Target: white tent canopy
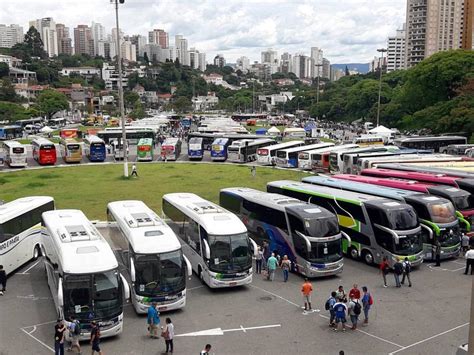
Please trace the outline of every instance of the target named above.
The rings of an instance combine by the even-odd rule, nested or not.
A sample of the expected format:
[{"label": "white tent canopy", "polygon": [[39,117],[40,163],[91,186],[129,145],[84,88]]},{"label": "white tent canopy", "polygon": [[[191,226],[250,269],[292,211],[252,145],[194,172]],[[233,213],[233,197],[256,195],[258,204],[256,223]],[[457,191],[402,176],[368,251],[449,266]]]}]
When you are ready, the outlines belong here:
[{"label": "white tent canopy", "polygon": [[384,134],[395,133],[394,131],[382,125],[380,125],[368,131],[369,134]]},{"label": "white tent canopy", "polygon": [[277,127],[273,126],[272,127],[268,129],[267,134],[279,134],[280,132],[280,131]]},{"label": "white tent canopy", "polygon": [[50,133],[54,131],[55,130],[47,126],[46,126],[40,129],[41,134],[42,133]]}]

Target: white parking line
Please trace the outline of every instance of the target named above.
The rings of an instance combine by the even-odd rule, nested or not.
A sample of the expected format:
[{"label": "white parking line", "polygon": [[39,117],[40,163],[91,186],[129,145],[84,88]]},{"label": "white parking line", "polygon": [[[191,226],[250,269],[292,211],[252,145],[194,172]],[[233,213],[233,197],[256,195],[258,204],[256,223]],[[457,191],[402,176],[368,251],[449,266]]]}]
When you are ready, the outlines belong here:
[{"label": "white parking line", "polygon": [[28,274],[28,270],[29,271],[37,265],[41,260],[39,260],[27,269],[21,273],[18,273],[23,275],[25,274]]},{"label": "white parking line", "polygon": [[26,331],[25,329],[21,328],[22,331],[29,336],[35,340],[48,349],[54,353],[55,351],[55,350],[46,344],[45,343],[34,336]]},{"label": "white parking line", "polygon": [[300,308],[301,306],[283,297],[272,292],[266,290],[257,286],[250,284],[248,286],[258,289],[263,292],[273,295],[273,296],[278,298],[282,300],[287,302],[288,303],[297,307]]},{"label": "white parking line", "polygon": [[393,352],[389,353],[389,355],[392,355],[410,348],[428,341],[440,336],[448,333],[463,327],[470,324],[468,323],[470,322],[463,324],[445,331],[425,339],[409,345],[402,348]]},{"label": "white parking line", "polygon": [[185,290],[189,291],[201,288],[205,287],[202,285],[201,286],[191,287],[193,288],[188,288]]}]

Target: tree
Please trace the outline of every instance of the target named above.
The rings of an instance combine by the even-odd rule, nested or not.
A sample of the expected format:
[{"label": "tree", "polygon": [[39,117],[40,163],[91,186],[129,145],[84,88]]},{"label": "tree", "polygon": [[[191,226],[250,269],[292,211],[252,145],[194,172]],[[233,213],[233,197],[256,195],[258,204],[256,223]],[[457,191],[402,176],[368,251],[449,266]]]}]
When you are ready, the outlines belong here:
[{"label": "tree", "polygon": [[0,81],[0,101],[9,101],[11,102],[16,101],[17,97],[15,90],[13,86],[8,78],[6,78]]},{"label": "tree", "polygon": [[345,76],[350,76],[350,73],[348,68],[346,64],[345,69]]},{"label": "tree", "polygon": [[44,45],[39,32],[38,32],[34,26],[31,26],[25,35],[24,39],[24,43],[27,47],[32,49],[31,50],[30,55],[35,57],[46,58],[47,56],[46,52],[44,50]]},{"label": "tree", "polygon": [[185,112],[190,111],[192,107],[192,103],[190,99],[184,96],[180,96],[174,101],[173,105],[177,112]]},{"label": "tree", "polygon": [[9,76],[9,67],[7,63],[2,63],[4,62],[0,63],[0,78],[2,78],[8,76]]},{"label": "tree", "polygon": [[147,52],[144,52],[144,56],[143,61],[144,61],[146,66],[148,66],[150,61],[149,62],[149,58]]},{"label": "tree", "polygon": [[133,108],[137,100],[140,100],[140,96],[135,92],[131,91],[129,91],[125,93],[124,98],[124,104],[126,108]]},{"label": "tree", "polygon": [[140,99],[139,99],[135,102],[134,107],[134,109],[130,114],[131,117],[135,119],[140,119],[145,117],[146,116],[142,103]]},{"label": "tree", "polygon": [[39,95],[36,102],[36,106],[39,111],[46,114],[49,119],[56,113],[62,110],[65,110],[69,108],[69,103],[67,98],[64,94],[54,90],[44,90]]}]

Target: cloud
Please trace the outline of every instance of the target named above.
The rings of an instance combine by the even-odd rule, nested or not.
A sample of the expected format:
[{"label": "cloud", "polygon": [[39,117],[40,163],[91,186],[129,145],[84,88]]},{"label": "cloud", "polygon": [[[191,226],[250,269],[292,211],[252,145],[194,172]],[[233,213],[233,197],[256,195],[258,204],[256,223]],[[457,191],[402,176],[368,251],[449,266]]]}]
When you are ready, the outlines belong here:
[{"label": "cloud", "polygon": [[[280,53],[310,53],[310,48],[314,46],[323,49],[325,57],[332,61],[343,62],[367,62],[377,54],[376,49],[386,46],[387,37],[395,33],[405,20],[405,12],[406,0],[347,0],[341,1],[325,0],[160,0],[125,0],[125,4],[120,5],[120,26],[126,34],[140,34],[145,35],[154,28],[161,28],[170,33],[170,44],[174,44],[174,35],[180,34],[188,39],[188,46],[206,52],[208,61],[218,53],[222,53],[229,63],[244,55],[252,60],[260,60],[260,51],[272,47]],[[101,23],[105,26],[108,32],[115,26],[114,6],[106,0],[40,0],[17,0],[3,5],[0,15],[0,23],[17,23],[23,26],[26,33],[29,20],[45,17],[53,17],[57,23],[64,23],[72,29],[78,24],[89,24],[93,21]]]}]

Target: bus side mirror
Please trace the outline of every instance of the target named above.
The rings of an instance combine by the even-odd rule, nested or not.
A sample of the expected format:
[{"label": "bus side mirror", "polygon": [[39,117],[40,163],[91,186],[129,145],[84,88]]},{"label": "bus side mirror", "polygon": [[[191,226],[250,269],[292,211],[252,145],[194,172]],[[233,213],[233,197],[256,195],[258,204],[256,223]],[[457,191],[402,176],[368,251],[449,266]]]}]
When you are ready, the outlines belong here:
[{"label": "bus side mirror", "polygon": [[351,244],[351,240],[350,236],[346,233],[342,231],[341,230],[341,234],[348,242],[349,247]]},{"label": "bus side mirror", "polygon": [[305,235],[298,231],[296,231],[296,234],[304,240],[306,245],[307,251],[309,253],[311,253],[311,243],[307,237]]},{"label": "bus side mirror", "polygon": [[131,259],[130,257],[130,274],[132,283],[134,283],[136,280],[136,276],[135,267],[133,261],[132,257]]},{"label": "bus side mirror", "polygon": [[188,276],[190,280],[192,276],[192,267],[190,262],[188,258],[183,254],[183,258],[186,264]]},{"label": "bus side mirror", "polygon": [[130,289],[129,285],[124,276],[120,273],[120,277],[122,282],[123,288],[124,299],[128,301],[130,298]]},{"label": "bus side mirror", "polygon": [[57,297],[58,299],[58,303],[60,307],[61,308],[62,308],[64,304],[63,293],[63,279],[60,277],[59,276],[58,283],[58,293]]},{"label": "bus side mirror", "polygon": [[210,248],[208,243],[206,239],[203,239],[204,251],[204,255],[206,259],[210,259],[211,255],[210,257]]},{"label": "bus side mirror", "polygon": [[252,245],[253,250],[253,254],[256,258],[258,254],[258,246],[255,241],[251,238],[249,236],[249,239]]}]

